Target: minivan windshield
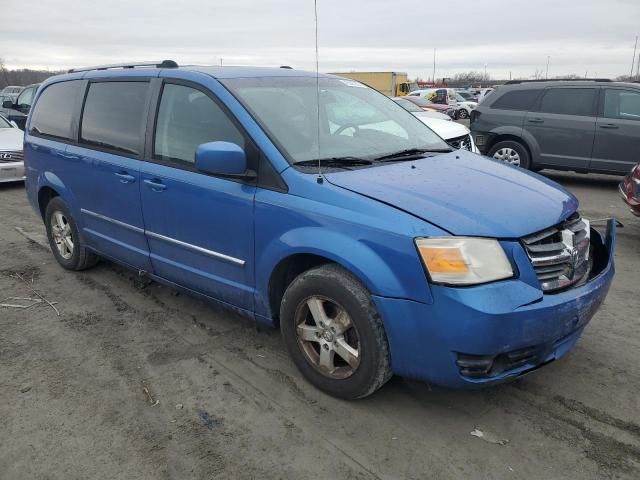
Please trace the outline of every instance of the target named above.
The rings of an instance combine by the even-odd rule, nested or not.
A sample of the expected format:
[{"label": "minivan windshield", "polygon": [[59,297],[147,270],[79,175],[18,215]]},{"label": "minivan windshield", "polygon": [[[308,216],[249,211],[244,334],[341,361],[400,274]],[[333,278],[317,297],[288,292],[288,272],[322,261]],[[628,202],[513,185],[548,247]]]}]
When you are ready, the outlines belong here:
[{"label": "minivan windshield", "polygon": [[290,162],[294,164],[320,159],[349,162],[359,161],[362,166],[375,160],[395,158],[395,154],[450,151],[450,147],[430,129],[408,112],[389,98],[362,84],[351,80],[334,78],[320,78],[318,92],[315,77],[264,77],[260,78],[237,78],[220,80],[252,114]]}]

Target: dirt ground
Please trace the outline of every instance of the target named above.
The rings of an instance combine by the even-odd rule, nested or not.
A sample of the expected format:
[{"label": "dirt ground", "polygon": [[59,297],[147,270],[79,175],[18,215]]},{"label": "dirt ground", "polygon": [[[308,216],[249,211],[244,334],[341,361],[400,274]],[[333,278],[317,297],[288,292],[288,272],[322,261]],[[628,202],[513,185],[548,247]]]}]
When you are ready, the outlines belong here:
[{"label": "dirt ground", "polygon": [[[183,295],[106,262],[82,274],[66,272],[57,265],[49,251],[38,244],[45,229],[29,207],[21,185],[0,186],[0,297],[34,297],[31,287],[56,304],[60,317],[45,302],[26,310],[0,307],[0,479],[427,479],[640,479],[640,220],[631,216],[618,197],[615,177],[552,174],[581,199],[583,214],[590,219],[616,215],[626,226],[617,235],[617,276],[604,306],[589,325],[574,351],[563,359],[511,384],[477,391],[453,391],[396,378],[371,398],[354,402],[338,401],[309,386],[289,361],[278,331],[257,331],[253,323]],[[469,434],[477,428],[486,434],[485,440]],[[28,240],[16,227],[37,241]]]}]

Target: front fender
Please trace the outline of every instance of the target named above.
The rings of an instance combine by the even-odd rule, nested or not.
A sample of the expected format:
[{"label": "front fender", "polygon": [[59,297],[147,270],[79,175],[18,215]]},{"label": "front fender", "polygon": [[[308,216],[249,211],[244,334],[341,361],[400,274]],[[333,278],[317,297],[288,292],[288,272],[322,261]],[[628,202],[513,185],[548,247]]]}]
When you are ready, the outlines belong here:
[{"label": "front fender", "polygon": [[392,246],[374,245],[365,239],[361,239],[319,226],[308,226],[287,231],[260,249],[260,254],[256,259],[256,314],[268,317],[272,316],[269,303],[269,285],[271,274],[279,263],[292,255],[301,254],[310,254],[323,257],[342,266],[356,276],[373,295],[397,298],[410,298],[426,303],[431,303],[432,299],[428,284],[413,245],[413,261],[408,264],[391,264],[382,257],[381,251],[391,252]]}]

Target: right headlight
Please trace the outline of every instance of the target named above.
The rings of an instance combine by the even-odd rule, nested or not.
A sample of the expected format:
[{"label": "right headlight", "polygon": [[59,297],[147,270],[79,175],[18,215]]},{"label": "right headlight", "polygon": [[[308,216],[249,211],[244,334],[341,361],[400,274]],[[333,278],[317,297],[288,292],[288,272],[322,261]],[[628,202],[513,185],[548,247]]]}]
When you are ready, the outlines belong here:
[{"label": "right headlight", "polygon": [[428,272],[433,282],[456,286],[465,285],[474,285],[513,277],[514,271],[500,243],[493,238],[455,237],[441,237],[417,238],[415,242],[424,265]]}]

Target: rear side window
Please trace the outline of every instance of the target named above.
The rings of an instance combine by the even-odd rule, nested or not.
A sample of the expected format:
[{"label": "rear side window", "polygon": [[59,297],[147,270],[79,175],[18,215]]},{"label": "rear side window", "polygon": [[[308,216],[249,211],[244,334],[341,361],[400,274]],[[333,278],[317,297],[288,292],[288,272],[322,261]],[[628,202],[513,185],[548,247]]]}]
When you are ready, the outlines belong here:
[{"label": "rear side window", "polygon": [[148,82],[104,82],[90,84],[83,111],[80,139],[82,143],[98,147],[116,150],[120,152],[137,155],[141,153],[143,120],[145,116],[145,105],[149,86]]},{"label": "rear side window", "polygon": [[221,107],[203,92],[187,86],[172,84],[166,84],[163,89],[157,119],[154,146],[154,157],[166,161],[174,161],[192,165],[195,161],[195,151],[200,144],[216,141],[224,141],[234,143],[241,147],[245,147],[244,135],[234,124]]},{"label": "rear side window", "polygon": [[75,106],[81,83],[80,81],[69,81],[67,82],[56,83],[47,87],[39,97],[34,109],[30,126],[30,133],[43,135],[70,140],[72,139],[72,133],[71,122]]},{"label": "rear side window", "polygon": [[496,100],[490,107],[493,109],[518,110],[529,111],[534,105],[542,91],[541,89],[528,89],[526,90],[515,90],[507,92]]},{"label": "rear side window", "polygon": [[582,116],[594,116],[594,102],[596,89],[590,88],[553,88],[547,90],[542,99],[539,112],[543,113],[547,113]]},{"label": "rear side window", "polygon": [[608,118],[632,120],[640,120],[640,92],[626,90],[608,89],[605,92],[604,107],[604,116]]}]

